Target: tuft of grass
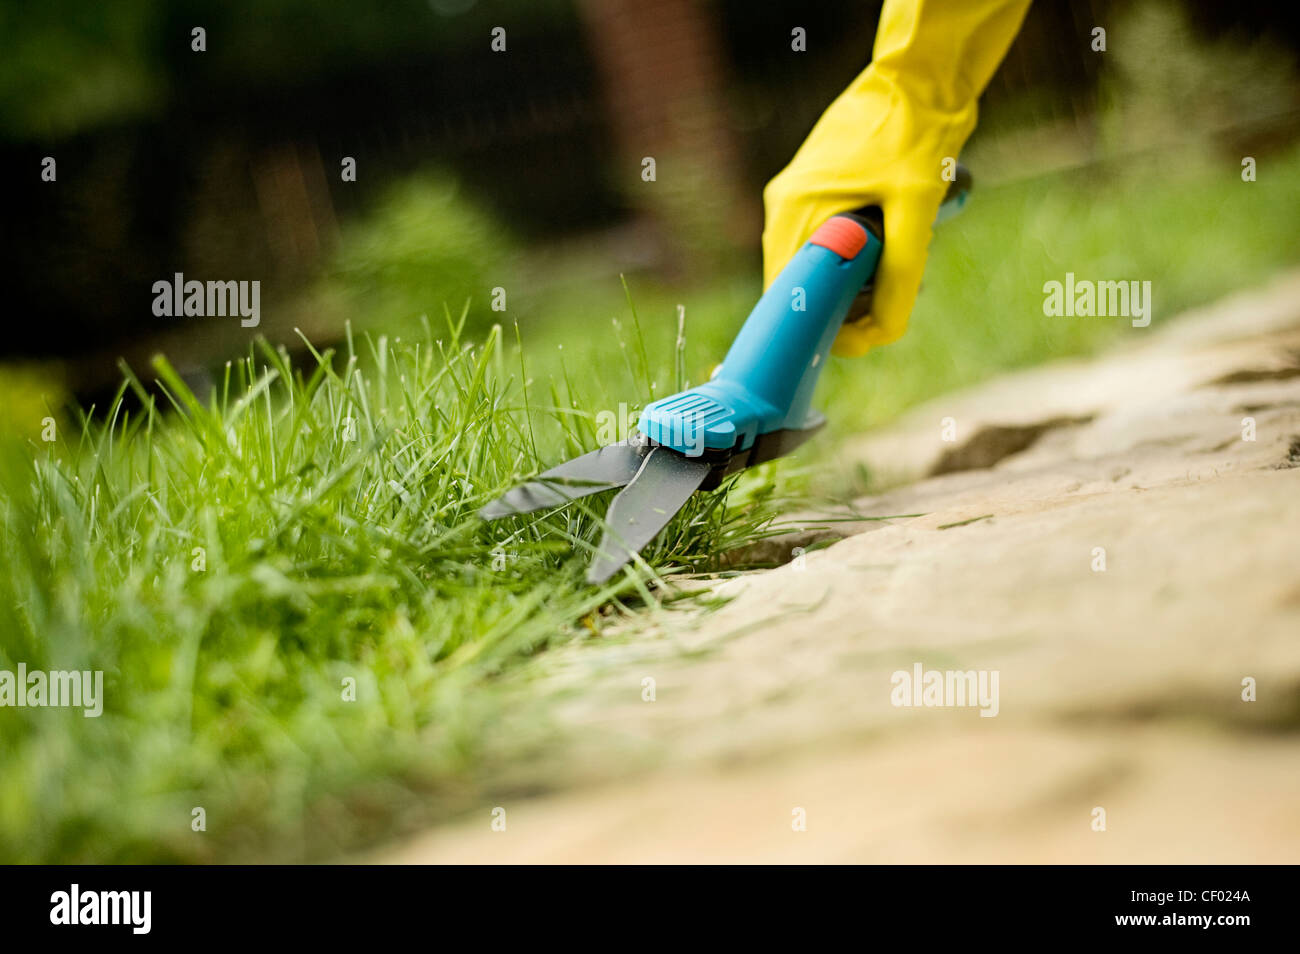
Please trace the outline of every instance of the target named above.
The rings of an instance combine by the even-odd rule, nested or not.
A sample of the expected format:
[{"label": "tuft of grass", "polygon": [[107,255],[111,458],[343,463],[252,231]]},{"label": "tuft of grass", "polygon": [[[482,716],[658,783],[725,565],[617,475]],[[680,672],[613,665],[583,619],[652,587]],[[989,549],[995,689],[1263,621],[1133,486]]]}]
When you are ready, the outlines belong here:
[{"label": "tuft of grass", "polygon": [[[92,410],[51,445],[33,441],[7,448],[0,518],[0,669],[104,671],[103,716],[87,719],[76,709],[10,708],[0,722],[5,771],[0,779],[0,857],[11,862],[115,862],[322,858],[355,848],[405,825],[429,822],[464,807],[493,744],[492,677],[551,643],[599,632],[603,608],[656,600],[643,572],[631,571],[600,590],[581,582],[608,495],[551,513],[484,525],[475,511],[518,479],[597,444],[596,399],[564,372],[539,384],[497,327],[480,343],[463,339],[464,312],[415,342],[375,338],[294,367],[286,351],[259,344],[202,399],[159,357],[152,390],[128,370],[118,396],[102,414]],[[760,478],[742,496],[698,495],[645,557],[651,567],[710,565],[716,553],[760,533],[772,502]],[[204,809],[206,831],[191,830],[197,808]]]}]

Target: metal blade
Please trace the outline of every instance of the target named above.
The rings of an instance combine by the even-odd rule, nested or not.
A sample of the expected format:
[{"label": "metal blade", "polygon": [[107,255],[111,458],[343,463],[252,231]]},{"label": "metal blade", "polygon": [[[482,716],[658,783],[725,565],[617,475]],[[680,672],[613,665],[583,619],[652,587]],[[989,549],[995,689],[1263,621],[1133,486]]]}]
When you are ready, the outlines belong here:
[{"label": "metal blade", "polygon": [[611,503],[606,519],[607,525],[587,577],[588,583],[601,583],[607,580],[658,534],[681,508],[709,474],[712,465],[701,460],[688,458],[669,448],[656,446],[646,455],[639,471]]},{"label": "metal blade", "polygon": [[604,447],[565,462],[541,474],[535,479],[515,487],[497,500],[483,507],[478,513],[483,520],[491,520],[561,505],[575,499],[628,484],[636,474],[643,461],[643,447],[623,442]]}]

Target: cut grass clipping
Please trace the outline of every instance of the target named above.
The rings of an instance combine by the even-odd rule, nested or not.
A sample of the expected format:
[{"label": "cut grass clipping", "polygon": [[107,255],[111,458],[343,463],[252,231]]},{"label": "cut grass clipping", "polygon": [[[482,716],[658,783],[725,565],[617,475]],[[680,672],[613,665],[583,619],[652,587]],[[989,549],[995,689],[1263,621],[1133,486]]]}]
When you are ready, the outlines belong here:
[{"label": "cut grass clipping", "polygon": [[[416,343],[376,339],[363,354],[316,354],[304,369],[266,345],[231,366],[205,403],[160,358],[154,393],[130,373],[107,413],[88,417],[53,444],[32,442],[7,455],[1,564],[2,670],[103,670],[105,702],[98,719],[73,708],[8,708],[0,725],[5,771],[0,783],[0,857],[7,861],[183,861],[323,858],[468,807],[470,767],[478,764],[492,712],[491,676],[540,647],[600,628],[600,610],[652,599],[644,566],[598,590],[581,581],[609,494],[559,511],[483,525],[475,511],[519,478],[597,445],[597,408],[619,405],[578,393],[563,370],[544,387],[528,381],[521,357],[505,355],[498,327],[479,345],[462,341],[464,316]],[[733,493],[699,494],[644,556],[650,566],[712,567],[714,555],[758,538],[776,504],[761,474]],[[654,381],[635,341],[626,368],[644,398]]]}]

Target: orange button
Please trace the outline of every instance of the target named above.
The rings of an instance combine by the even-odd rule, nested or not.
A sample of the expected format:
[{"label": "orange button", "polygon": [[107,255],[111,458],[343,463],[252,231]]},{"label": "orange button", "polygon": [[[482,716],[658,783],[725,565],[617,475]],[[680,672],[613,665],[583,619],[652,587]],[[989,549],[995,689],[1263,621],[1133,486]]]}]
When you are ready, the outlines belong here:
[{"label": "orange button", "polygon": [[827,248],[847,260],[855,257],[867,243],[868,233],[864,228],[852,219],[841,216],[835,216],[823,223],[809,239],[811,243]]}]

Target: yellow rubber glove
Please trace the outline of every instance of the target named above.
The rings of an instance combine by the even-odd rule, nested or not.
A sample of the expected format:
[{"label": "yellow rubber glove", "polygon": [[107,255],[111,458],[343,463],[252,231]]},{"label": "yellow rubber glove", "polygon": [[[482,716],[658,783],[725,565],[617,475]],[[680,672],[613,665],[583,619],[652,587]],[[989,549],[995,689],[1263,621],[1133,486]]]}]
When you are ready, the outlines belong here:
[{"label": "yellow rubber glove", "polygon": [[946,159],[954,160],[976,123],[977,100],[1008,49],[1028,9],[1029,0],[885,0],[870,66],[826,110],[790,163],[765,189],[766,222],[763,238],[765,288],[815,230],[830,215],[868,205],[880,205],[884,216],[885,247],[875,278],[871,313],[843,325],[832,353],[854,357],[902,336],[919,288],[934,220],[949,183],[942,177]]}]

